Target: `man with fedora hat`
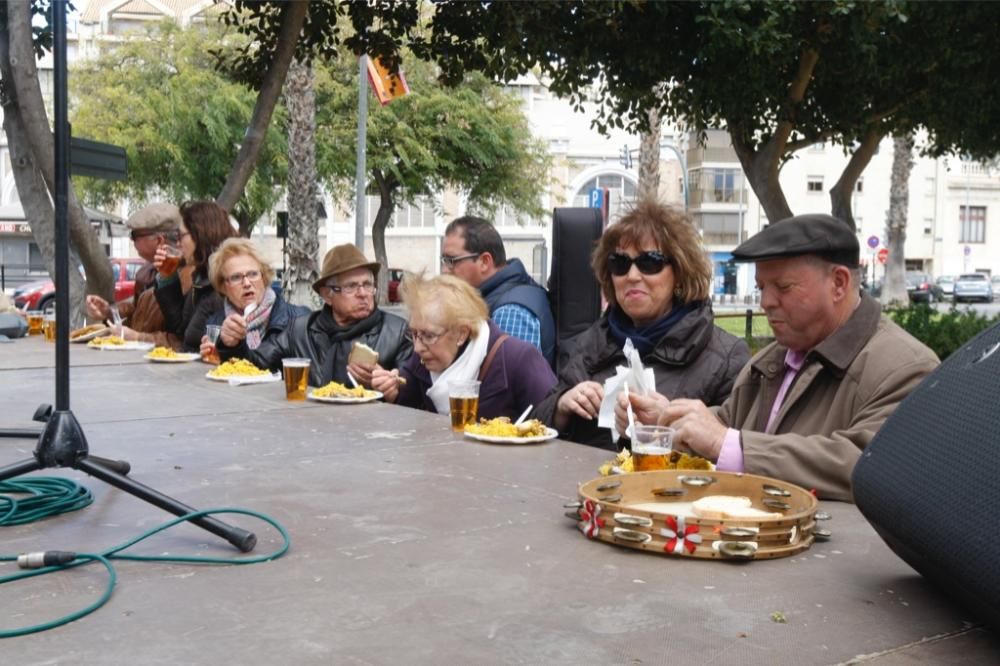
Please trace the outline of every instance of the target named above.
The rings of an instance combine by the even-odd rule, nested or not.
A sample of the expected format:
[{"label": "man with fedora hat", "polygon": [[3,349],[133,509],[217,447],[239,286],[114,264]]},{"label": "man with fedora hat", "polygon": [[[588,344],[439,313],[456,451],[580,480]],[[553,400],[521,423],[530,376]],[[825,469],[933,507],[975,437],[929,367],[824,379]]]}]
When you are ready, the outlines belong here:
[{"label": "man with fedora hat", "polygon": [[[733,250],[735,261],[756,262],[756,284],[776,341],[760,350],[741,372],[728,399],[719,407],[710,409],[698,400],[668,400],[661,395],[633,396],[631,404],[639,422],[669,424],[675,428],[675,441],[716,462],[720,471],[745,472],[775,477],[815,490],[820,499],[851,500],[850,474],[864,449],[904,397],[939,364],[934,353],[882,314],[880,303],[860,291],[859,245],[854,231],[842,221],[825,214],[795,216],[771,225]],[[623,429],[627,419],[624,396],[616,409],[617,424]]]},{"label": "man with fedora hat", "polygon": [[[335,380],[349,386],[348,371],[360,383],[370,386],[372,372],[377,366],[389,370],[402,366],[412,352],[412,344],[405,336],[407,324],[403,318],[375,308],[376,279],[381,264],[369,260],[352,243],[333,247],[324,257],[321,276],[312,286],[326,304],[320,310],[296,319],[280,334],[262,343],[248,354],[249,360],[260,366],[279,370],[283,358],[310,358],[310,385],[319,387]],[[359,360],[348,362],[354,342],[362,343],[379,354],[377,364]]]}]

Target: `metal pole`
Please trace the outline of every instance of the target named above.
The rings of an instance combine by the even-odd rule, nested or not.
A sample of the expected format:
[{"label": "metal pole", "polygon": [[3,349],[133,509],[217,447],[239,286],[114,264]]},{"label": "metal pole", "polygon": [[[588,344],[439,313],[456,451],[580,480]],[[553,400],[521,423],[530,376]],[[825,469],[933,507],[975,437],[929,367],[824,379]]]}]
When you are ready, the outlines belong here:
[{"label": "metal pole", "polygon": [[55,232],[56,338],[56,411],[69,411],[69,261],[67,220],[69,133],[67,110],[67,81],[66,0],[57,0],[52,4],[53,18],[54,93],[54,118]]},{"label": "metal pole", "polygon": [[360,251],[364,252],[365,227],[367,219],[367,210],[365,193],[366,185],[366,132],[368,95],[367,72],[367,56],[362,54],[359,58],[359,79],[358,114],[356,174],[356,217],[355,244]]}]

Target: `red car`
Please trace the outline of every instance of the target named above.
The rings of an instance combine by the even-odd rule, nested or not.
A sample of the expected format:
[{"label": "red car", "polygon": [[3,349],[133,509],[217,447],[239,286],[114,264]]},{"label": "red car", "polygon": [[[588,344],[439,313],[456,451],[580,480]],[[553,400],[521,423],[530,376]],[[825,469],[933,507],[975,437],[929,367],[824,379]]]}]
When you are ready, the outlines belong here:
[{"label": "red car", "polygon": [[[41,310],[47,312],[55,311],[55,288],[53,280],[48,278],[43,280],[27,283],[16,289],[13,295],[15,306],[24,310]],[[134,292],[134,280],[136,272],[146,263],[142,258],[110,258],[115,284],[115,300],[120,301],[130,299]]]}]

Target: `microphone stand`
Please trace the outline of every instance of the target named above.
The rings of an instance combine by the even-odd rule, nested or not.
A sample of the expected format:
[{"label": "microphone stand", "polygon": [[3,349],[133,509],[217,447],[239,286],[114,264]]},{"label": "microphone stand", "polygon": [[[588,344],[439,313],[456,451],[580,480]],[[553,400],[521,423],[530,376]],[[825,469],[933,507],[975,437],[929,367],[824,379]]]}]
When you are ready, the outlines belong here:
[{"label": "microphone stand", "polygon": [[[175,515],[182,516],[197,510],[125,476],[130,471],[128,462],[110,460],[91,455],[82,428],[70,409],[69,392],[69,304],[68,285],[69,265],[67,211],[69,175],[69,126],[67,121],[66,0],[54,0],[51,6],[53,11],[55,188],[56,380],[56,408],[43,404],[35,413],[34,420],[46,422],[42,431],[10,429],[0,430],[0,437],[39,438],[32,458],[0,468],[0,481],[49,467],[67,467],[80,470]],[[256,546],[256,536],[252,533],[209,516],[202,516],[188,521],[226,540],[243,552],[250,552]]]}]

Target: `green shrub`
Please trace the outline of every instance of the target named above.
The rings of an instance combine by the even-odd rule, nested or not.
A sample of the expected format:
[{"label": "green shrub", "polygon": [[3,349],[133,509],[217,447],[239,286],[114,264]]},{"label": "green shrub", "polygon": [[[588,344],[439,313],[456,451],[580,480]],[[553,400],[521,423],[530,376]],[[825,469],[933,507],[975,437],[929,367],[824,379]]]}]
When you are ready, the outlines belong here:
[{"label": "green shrub", "polygon": [[886,312],[896,323],[935,352],[942,361],[972,338],[1000,320],[1000,314],[991,318],[982,315],[971,309],[959,310],[953,307],[948,312],[940,313],[923,303],[890,310]]}]

